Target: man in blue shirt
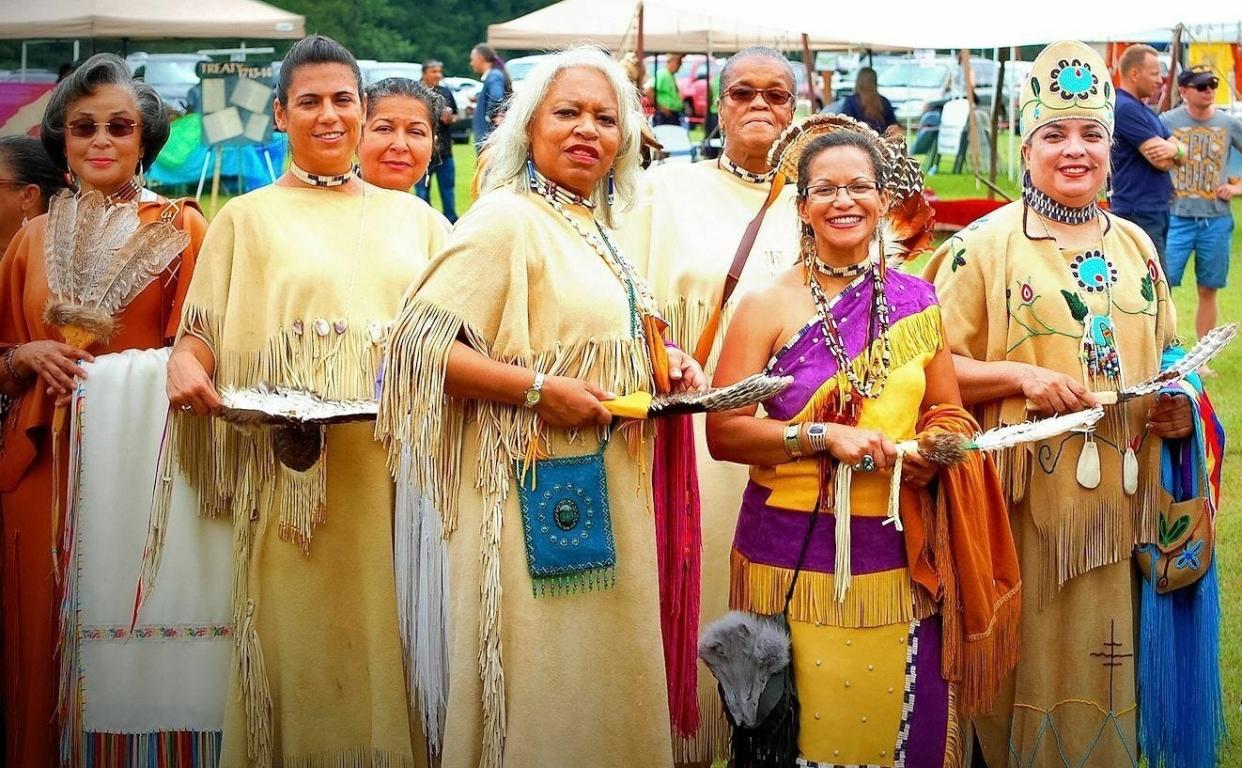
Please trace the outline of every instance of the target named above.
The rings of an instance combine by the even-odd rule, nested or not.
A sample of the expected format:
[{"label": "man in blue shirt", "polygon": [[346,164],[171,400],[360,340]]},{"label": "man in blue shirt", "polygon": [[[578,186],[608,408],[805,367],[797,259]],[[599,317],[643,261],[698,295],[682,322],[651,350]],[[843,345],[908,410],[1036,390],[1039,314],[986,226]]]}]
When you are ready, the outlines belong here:
[{"label": "man in blue shirt", "polygon": [[495,119],[503,107],[505,100],[511,91],[510,81],[503,67],[503,62],[492,48],[484,44],[478,44],[471,50],[471,67],[480,77],[483,83],[476,98],[473,126],[475,146],[478,151],[495,126]]},{"label": "man in blue shirt", "polygon": [[1170,139],[1170,132],[1144,102],[1161,91],[1162,77],[1157,52],[1148,45],[1137,44],[1128,47],[1119,60],[1120,82],[1116,102],[1114,140],[1111,152],[1112,168],[1112,191],[1110,205],[1112,212],[1137,224],[1150,236],[1157,249],[1162,270],[1167,272],[1165,252],[1173,187],[1169,172],[1184,153],[1179,144]]}]

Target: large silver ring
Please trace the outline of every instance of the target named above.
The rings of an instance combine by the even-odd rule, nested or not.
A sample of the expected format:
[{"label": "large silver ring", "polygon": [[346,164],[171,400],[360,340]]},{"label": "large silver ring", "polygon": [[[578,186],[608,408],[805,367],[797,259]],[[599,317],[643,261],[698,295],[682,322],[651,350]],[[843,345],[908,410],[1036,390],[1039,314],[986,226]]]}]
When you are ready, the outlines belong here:
[{"label": "large silver ring", "polygon": [[870,454],[865,454],[862,459],[854,468],[857,471],[861,471],[867,473],[873,472],[876,467],[874,459]]}]

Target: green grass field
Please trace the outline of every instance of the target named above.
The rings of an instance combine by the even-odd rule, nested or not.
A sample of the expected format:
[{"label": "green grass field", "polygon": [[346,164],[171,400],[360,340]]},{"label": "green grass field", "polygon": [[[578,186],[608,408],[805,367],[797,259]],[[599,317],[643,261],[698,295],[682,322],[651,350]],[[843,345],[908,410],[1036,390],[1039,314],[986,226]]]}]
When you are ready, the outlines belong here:
[{"label": "green grass field", "polygon": [[[1207,383],[1217,410],[1229,436],[1218,527],[1217,549],[1222,609],[1222,664],[1229,731],[1236,737],[1225,747],[1220,766],[1242,766],[1242,599],[1242,513],[1242,474],[1237,469],[1242,453],[1242,395],[1230,393],[1235,386],[1242,388],[1242,343],[1236,343],[1212,364],[1219,376]],[[927,186],[943,198],[985,197],[988,190],[970,176],[939,173],[927,177]],[[474,145],[459,144],[454,147],[457,176],[457,205],[459,214],[468,210],[471,201],[470,185],[475,165]],[[1174,290],[1174,299],[1179,315],[1179,330],[1183,339],[1192,342],[1194,338],[1195,289],[1192,281]],[[1235,274],[1234,285],[1221,292],[1221,322],[1242,320],[1242,294],[1237,286],[1242,274]],[[1014,198],[1018,193],[1018,186],[1004,177],[1008,152],[1014,149],[1014,143],[1002,141],[997,184]],[[1242,225],[1234,231],[1232,253],[1242,255]],[[1234,199],[1233,210],[1235,221],[1242,221],[1242,200]],[[210,218],[218,207],[205,198],[203,207]],[[438,196],[433,189],[432,202],[439,209]]]}]

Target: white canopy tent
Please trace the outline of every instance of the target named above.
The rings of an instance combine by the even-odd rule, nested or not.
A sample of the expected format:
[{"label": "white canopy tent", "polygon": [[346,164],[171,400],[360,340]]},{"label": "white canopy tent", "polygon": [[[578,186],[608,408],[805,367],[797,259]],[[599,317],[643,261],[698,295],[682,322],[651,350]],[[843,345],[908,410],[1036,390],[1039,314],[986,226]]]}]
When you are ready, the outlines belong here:
[{"label": "white canopy tent", "polygon": [[258,0],[211,0],[207,2],[192,0],[0,0],[4,10],[0,17],[0,39],[49,39],[104,38],[148,39],[157,38],[249,38],[270,39],[299,38],[305,34],[305,20],[303,16],[285,11]]},{"label": "white canopy tent", "polygon": [[801,0],[765,0],[757,5],[753,0],[659,0],[665,8],[685,13],[710,10],[714,19],[759,22],[775,18],[795,32],[808,34],[814,46],[823,41],[860,48],[991,48],[1040,44],[1066,39],[1100,42],[1119,40],[1152,39],[1153,32],[1164,29],[1166,40],[1175,26],[1237,31],[1242,19],[1242,4],[1234,0],[1207,0],[1185,5],[1162,3],[1140,4],[1124,7],[1106,3],[1078,3],[1062,14],[1032,4],[999,5],[992,0],[958,0],[950,5],[937,6],[916,0],[890,0],[881,7],[866,4],[808,3]]},{"label": "white canopy tent", "polygon": [[[505,49],[552,49],[578,44],[597,44],[614,51],[635,49],[639,30],[639,8],[642,7],[643,48],[647,51],[674,52],[734,51],[759,43],[787,51],[802,47],[802,30],[790,28],[773,19],[798,19],[800,14],[784,17],[764,12],[762,21],[756,22],[755,5],[730,7],[727,13],[716,13],[716,3],[686,2],[679,7],[661,0],[642,2],[635,0],[564,0],[513,20],[488,26],[488,45]],[[822,39],[812,36],[810,44],[819,48],[843,48],[835,39]]]}]

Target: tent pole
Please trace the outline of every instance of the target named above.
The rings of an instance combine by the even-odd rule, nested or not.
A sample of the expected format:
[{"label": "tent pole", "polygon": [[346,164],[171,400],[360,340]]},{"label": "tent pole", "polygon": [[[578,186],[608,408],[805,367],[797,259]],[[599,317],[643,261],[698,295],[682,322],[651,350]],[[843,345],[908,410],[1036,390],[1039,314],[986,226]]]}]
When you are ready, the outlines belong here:
[{"label": "tent pole", "polygon": [[25,83],[26,75],[28,52],[28,41],[23,40],[21,50],[21,81]]},{"label": "tent pole", "polygon": [[965,95],[968,105],[968,114],[967,131],[968,145],[967,149],[973,172],[977,174],[980,170],[979,138],[978,133],[979,128],[975,113],[975,106],[973,73],[970,64],[971,49],[965,48],[959,50]]},{"label": "tent pole", "polygon": [[[1013,98],[1009,100],[1009,131],[1010,137],[1016,136],[1020,125],[1020,116],[1018,112],[1018,101],[1020,97],[1020,88],[1014,88],[1013,93]],[[1013,182],[1016,178],[1016,158],[1018,153],[1010,146],[1008,153],[1008,178]],[[1010,61],[1017,62],[1019,48],[1011,46],[1009,52]],[[1013,74],[1015,86],[1023,85],[1017,81],[1018,72],[1014,69]]]},{"label": "tent pole", "polygon": [[1170,109],[1176,105],[1176,83],[1177,71],[1180,65],[1181,43],[1184,26],[1179,23],[1174,29],[1170,52],[1170,63],[1168,77],[1168,86],[1161,98],[1159,108],[1161,113]]},{"label": "tent pole", "polygon": [[990,184],[988,194],[989,200],[996,199],[994,190],[997,173],[998,154],[999,120],[1003,98],[1007,56],[1000,56],[1000,49],[996,49],[994,56],[999,59],[990,119],[992,141],[990,147],[990,164],[988,176]]},{"label": "tent pole", "polygon": [[72,61],[75,63],[80,60],[80,40],[75,39],[73,43],[73,56]]},{"label": "tent pole", "polygon": [[645,57],[644,42],[644,3],[640,1],[637,5],[637,22],[636,45],[636,56],[641,69]]},{"label": "tent pole", "polygon": [[809,42],[809,35],[806,33],[801,33],[801,39],[803,60],[807,83],[807,90],[810,109],[810,113],[814,115],[818,111],[815,107],[815,93],[813,79],[813,63],[811,59],[811,54]]}]

